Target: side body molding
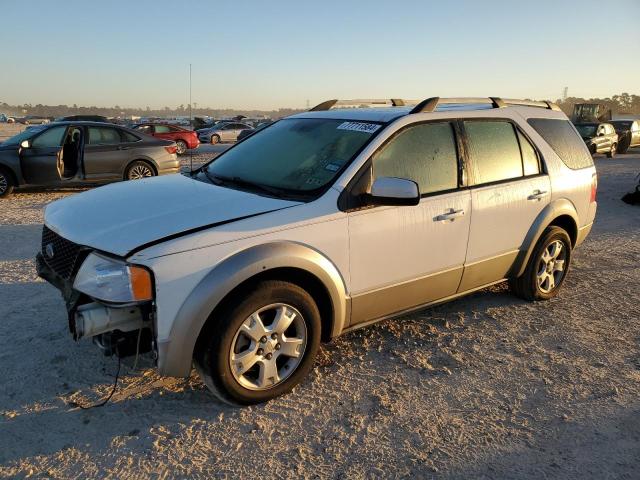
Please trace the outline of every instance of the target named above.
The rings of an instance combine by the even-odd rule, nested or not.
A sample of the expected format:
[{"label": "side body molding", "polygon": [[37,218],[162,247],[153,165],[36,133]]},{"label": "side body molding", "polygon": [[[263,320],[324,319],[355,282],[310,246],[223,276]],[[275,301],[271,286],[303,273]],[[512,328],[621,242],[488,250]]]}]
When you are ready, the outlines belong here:
[{"label": "side body molding", "polygon": [[332,262],[319,252],[305,245],[287,241],[281,241],[248,248],[224,260],[210,271],[190,294],[180,308],[171,329],[170,340],[158,342],[158,369],[161,374],[168,376],[185,377],[190,375],[195,344],[205,323],[217,305],[238,285],[256,275],[277,268],[296,268],[312,274],[324,285],[330,298],[333,312],[331,320],[331,337],[339,335],[348,324],[348,305],[344,281],[339,272]]},{"label": "side body molding", "polygon": [[517,277],[523,274],[529,259],[535,246],[546,227],[559,217],[565,215],[572,218],[577,230],[579,224],[576,210],[573,204],[567,198],[562,198],[553,201],[542,210],[534,222],[527,234],[514,264],[512,272],[512,277]]}]

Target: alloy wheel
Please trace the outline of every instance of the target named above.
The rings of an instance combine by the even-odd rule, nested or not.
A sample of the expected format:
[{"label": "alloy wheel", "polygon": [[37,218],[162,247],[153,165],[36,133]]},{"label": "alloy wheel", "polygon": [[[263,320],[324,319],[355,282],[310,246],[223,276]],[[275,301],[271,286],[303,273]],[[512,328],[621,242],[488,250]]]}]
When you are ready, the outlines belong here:
[{"label": "alloy wheel", "polygon": [[152,170],[147,165],[138,164],[131,169],[129,173],[129,179],[132,180],[140,179],[153,176]]},{"label": "alloy wheel", "polygon": [[261,308],[245,319],[234,336],[229,354],[229,364],[234,379],[245,388],[252,390],[267,390],[279,384],[285,380],[297,369],[303,358],[307,342],[307,330],[305,321],[301,313],[297,309],[290,305],[282,303],[276,303]]},{"label": "alloy wheel", "polygon": [[2,195],[7,191],[8,187],[8,182],[6,176],[0,173],[0,195]]},{"label": "alloy wheel", "polygon": [[176,149],[177,154],[182,154],[186,152],[187,148],[186,143],[182,141],[178,141],[179,142],[176,142],[177,151]]},{"label": "alloy wheel", "polygon": [[565,264],[567,256],[567,246],[560,240],[554,240],[544,249],[539,261],[536,277],[538,288],[544,293],[549,293],[557,287],[561,282],[565,274]]}]

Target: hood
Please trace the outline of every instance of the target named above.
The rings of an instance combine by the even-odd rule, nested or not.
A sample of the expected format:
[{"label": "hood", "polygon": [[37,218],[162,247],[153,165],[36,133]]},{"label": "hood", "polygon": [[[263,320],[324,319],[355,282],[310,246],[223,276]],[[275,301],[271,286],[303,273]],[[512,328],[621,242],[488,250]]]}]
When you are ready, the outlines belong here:
[{"label": "hood", "polygon": [[74,242],[123,257],[133,250],[151,243],[236,220],[293,206],[301,202],[265,197],[251,193],[213,185],[178,174],[112,184],[58,200],[45,209],[45,225],[63,237]]}]

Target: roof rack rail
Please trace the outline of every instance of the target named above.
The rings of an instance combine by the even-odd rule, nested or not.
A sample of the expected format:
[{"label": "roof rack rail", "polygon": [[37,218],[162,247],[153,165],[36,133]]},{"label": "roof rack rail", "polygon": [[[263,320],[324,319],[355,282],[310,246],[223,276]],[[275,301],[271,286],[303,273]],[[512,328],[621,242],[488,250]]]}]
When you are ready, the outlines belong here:
[{"label": "roof rack rail", "polygon": [[333,107],[357,107],[362,105],[373,106],[391,106],[395,107],[415,104],[418,101],[406,100],[395,98],[397,99],[365,99],[343,100],[334,99],[325,101],[313,107],[308,111],[324,111],[329,110]]},{"label": "roof rack rail", "polygon": [[511,105],[526,106],[550,109],[556,111],[562,111],[555,103],[547,101],[536,101],[516,99],[505,99],[498,97],[470,97],[450,98],[430,97],[416,104],[414,108],[410,111],[411,114],[429,112],[434,112],[438,106],[445,104],[489,104],[494,108],[504,108]]}]

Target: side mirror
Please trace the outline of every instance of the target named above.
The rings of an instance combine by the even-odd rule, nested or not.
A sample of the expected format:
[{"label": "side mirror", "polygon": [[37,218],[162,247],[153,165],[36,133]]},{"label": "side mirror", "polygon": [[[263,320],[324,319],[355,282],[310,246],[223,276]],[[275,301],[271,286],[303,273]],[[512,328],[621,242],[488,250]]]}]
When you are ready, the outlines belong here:
[{"label": "side mirror", "polygon": [[27,149],[31,147],[30,141],[27,139],[28,140],[23,140],[20,145],[22,148]]},{"label": "side mirror", "polygon": [[371,192],[369,196],[369,203],[376,205],[403,206],[411,206],[418,205],[420,201],[420,197],[419,188],[416,182],[406,179],[391,177],[380,177],[375,180],[371,188]]}]

